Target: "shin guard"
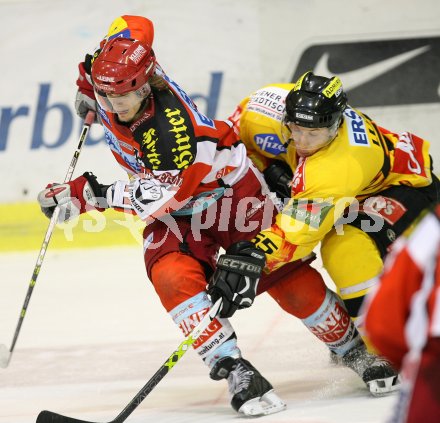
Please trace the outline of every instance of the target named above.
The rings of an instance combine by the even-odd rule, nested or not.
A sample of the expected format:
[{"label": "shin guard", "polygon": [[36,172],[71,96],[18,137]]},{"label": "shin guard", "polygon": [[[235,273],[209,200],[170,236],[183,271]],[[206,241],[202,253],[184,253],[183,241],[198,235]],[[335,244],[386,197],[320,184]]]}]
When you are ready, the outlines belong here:
[{"label": "shin guard", "polygon": [[320,307],[314,313],[302,320],[305,326],[319,339],[327,345],[330,350],[341,356],[358,344],[362,342],[361,338],[342,301],[335,293],[327,289],[324,300]]},{"label": "shin guard", "polygon": [[[237,358],[241,357],[241,353],[237,345],[237,341],[235,333],[231,325],[227,319],[217,318],[213,320],[204,333],[203,332],[193,345],[195,350],[198,354],[211,369],[220,358],[227,357]],[[193,329],[194,329],[208,311],[212,304],[205,292],[202,292],[175,307],[170,313],[173,320],[180,328],[186,337]]]}]

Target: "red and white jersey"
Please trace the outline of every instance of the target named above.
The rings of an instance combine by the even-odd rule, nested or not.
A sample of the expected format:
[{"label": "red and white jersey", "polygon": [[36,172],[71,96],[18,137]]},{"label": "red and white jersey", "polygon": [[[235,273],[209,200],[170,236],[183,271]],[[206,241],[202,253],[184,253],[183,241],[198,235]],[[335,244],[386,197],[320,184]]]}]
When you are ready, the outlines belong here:
[{"label": "red and white jersey", "polygon": [[[201,113],[187,94],[158,67],[155,73],[166,79],[167,89],[153,89],[147,100],[147,106],[139,118],[128,124],[119,122],[116,115],[99,108],[99,112],[104,129],[106,141],[118,163],[130,176],[148,174],[148,180],[154,179],[156,187],[160,186],[164,194],[144,207],[142,219],[147,215],[157,217],[161,214],[169,213],[185,204],[194,196],[203,192],[209,192],[221,186],[232,186],[244,176],[249,168],[250,162],[246,155],[246,148],[236,137],[230,121],[213,120]],[[128,206],[129,195],[124,200]],[[111,203],[118,206],[118,200]]]},{"label": "red and white jersey", "polygon": [[392,419],[396,423],[438,423],[440,419],[440,258],[440,205],[433,212],[425,216],[408,239],[399,239],[385,265],[384,273],[375,293],[367,300],[365,328],[369,338],[378,351],[393,362],[401,370],[402,384]]},{"label": "red and white jersey", "polygon": [[[129,124],[120,123],[115,115],[100,108],[98,103],[98,110],[105,133],[105,139],[119,165],[136,181],[130,184],[123,181],[116,181],[107,193],[107,200],[111,206],[135,212],[143,219],[169,213],[182,207],[195,195],[206,192],[208,197],[214,198],[220,186],[232,186],[247,173],[250,163],[246,156],[245,146],[238,140],[232,128],[232,122],[211,119],[202,114],[187,94],[156,65],[155,75],[163,78],[168,86],[164,89],[153,88],[147,100],[147,105],[141,116]],[[118,37],[134,38],[152,46],[154,37],[153,23],[149,19],[139,16],[123,15],[114,20],[110,26],[108,32],[100,44],[101,49],[108,40]],[[80,74],[77,84],[84,90],[94,91],[89,79],[85,80]],[[134,197],[138,189],[150,198],[141,198],[138,203]],[[100,53],[99,48],[95,53],[94,58]]]},{"label": "red and white jersey", "polygon": [[369,300],[366,317],[366,330],[372,342],[382,354],[392,360],[399,369],[402,365],[403,358],[407,354],[416,356],[421,354],[429,338],[440,338],[440,206],[436,207],[435,213],[430,213],[423,218],[408,239],[399,239],[386,263],[384,272],[381,278],[379,287]]}]

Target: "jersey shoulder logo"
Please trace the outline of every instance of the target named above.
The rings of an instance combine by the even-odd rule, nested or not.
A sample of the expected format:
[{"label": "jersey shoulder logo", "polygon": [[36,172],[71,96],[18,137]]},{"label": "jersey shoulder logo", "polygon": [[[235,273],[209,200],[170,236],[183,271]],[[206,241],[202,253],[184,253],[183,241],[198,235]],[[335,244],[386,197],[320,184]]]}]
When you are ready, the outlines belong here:
[{"label": "jersey shoulder logo", "polygon": [[344,117],[346,122],[349,140],[350,145],[357,146],[370,147],[370,142],[366,128],[364,118],[353,109],[347,107],[344,113]]},{"label": "jersey shoulder logo", "polygon": [[254,137],[254,141],[260,150],[267,152],[276,156],[282,153],[286,153],[286,149],[282,143],[277,135],[272,133],[266,134],[256,134]]},{"label": "jersey shoulder logo", "polygon": [[168,77],[165,73],[161,73],[158,71],[161,76],[167,81],[172,89],[188,107],[189,110],[193,116],[195,120],[199,126],[205,126],[211,128],[215,128],[215,124],[214,121],[198,111],[197,107],[193,101],[183,89],[174,81]]}]

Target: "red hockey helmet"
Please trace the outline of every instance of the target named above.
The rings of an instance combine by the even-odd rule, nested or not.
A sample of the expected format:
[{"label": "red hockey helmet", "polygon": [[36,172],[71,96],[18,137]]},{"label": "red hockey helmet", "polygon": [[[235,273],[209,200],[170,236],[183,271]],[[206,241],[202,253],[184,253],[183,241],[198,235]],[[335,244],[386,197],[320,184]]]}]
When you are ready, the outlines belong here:
[{"label": "red hockey helmet", "polygon": [[103,49],[93,63],[92,70],[92,78],[95,90],[102,94],[114,94],[118,95],[125,94],[131,91],[136,91],[146,84],[150,76],[154,73],[156,61],[154,53],[150,46],[140,41],[129,38],[114,38],[106,43]]}]

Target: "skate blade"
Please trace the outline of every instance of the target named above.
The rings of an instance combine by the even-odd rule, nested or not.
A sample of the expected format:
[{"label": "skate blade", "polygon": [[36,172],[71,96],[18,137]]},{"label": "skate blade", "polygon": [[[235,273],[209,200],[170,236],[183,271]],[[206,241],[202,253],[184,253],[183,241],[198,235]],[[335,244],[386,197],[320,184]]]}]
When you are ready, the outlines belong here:
[{"label": "skate blade", "polygon": [[330,352],[329,357],[329,364],[333,366],[344,366],[343,362],[342,361],[342,357],[341,357],[334,353]]},{"label": "skate blade", "polygon": [[388,378],[374,380],[367,383],[367,385],[372,395],[377,397],[387,395],[400,389],[400,376],[396,375]]},{"label": "skate blade", "polygon": [[10,358],[10,354],[9,349],[5,346],[7,345],[0,344],[0,367],[3,368],[7,368],[9,364]]},{"label": "skate blade", "polygon": [[246,416],[259,416],[273,414],[281,411],[286,408],[286,403],[283,402],[273,390],[270,390],[261,397],[254,398],[246,402],[242,405],[238,411]]}]

